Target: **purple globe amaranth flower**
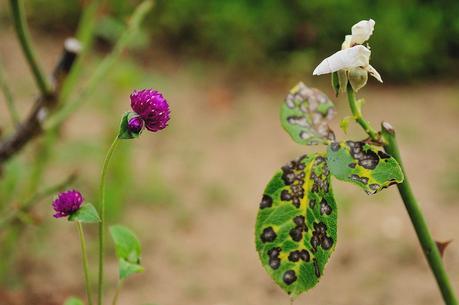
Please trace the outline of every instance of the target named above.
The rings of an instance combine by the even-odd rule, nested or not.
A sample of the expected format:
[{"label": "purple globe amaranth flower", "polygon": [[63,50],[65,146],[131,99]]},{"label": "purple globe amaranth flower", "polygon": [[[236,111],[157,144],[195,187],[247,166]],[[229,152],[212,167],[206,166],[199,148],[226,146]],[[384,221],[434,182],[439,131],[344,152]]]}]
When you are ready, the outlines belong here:
[{"label": "purple globe amaranth flower", "polygon": [[82,194],[76,190],[70,190],[63,192],[59,193],[57,198],[53,201],[52,206],[56,212],[53,216],[56,218],[66,217],[78,210],[81,206],[84,200]]},{"label": "purple globe amaranth flower", "polygon": [[166,100],[161,93],[155,90],[151,89],[145,89],[141,90],[134,90],[130,96],[131,102],[131,107],[134,112],[138,114],[141,119],[145,122],[145,126],[149,131],[155,132],[165,128],[170,118],[170,111],[169,106]]},{"label": "purple globe amaranth flower", "polygon": [[129,131],[133,133],[140,133],[141,129],[142,130],[144,123],[143,119],[139,116],[136,116],[129,119],[127,128],[128,128]]}]

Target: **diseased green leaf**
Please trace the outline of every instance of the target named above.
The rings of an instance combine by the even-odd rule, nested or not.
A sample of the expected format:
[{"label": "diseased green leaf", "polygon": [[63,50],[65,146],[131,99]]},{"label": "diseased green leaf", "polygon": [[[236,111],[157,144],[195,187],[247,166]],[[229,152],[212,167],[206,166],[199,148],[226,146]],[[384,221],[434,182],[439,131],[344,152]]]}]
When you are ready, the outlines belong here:
[{"label": "diseased green leaf", "polygon": [[316,285],[324,271],[325,266],[331,254],[334,250],[337,238],[337,209],[330,183],[330,175],[325,154],[314,154],[309,156],[305,155],[296,160],[291,162],[278,171],[265,188],[257,218],[255,231],[256,237],[256,248],[263,266],[268,273],[281,288],[293,297],[295,297]]},{"label": "diseased green leaf", "polygon": [[79,221],[85,223],[97,223],[101,221],[97,211],[94,206],[90,203],[84,203],[80,208],[69,216],[68,220],[71,221]]},{"label": "diseased green leaf", "polygon": [[64,303],[64,305],[84,305],[84,302],[83,301],[79,299],[74,297],[71,297],[67,299]]},{"label": "diseased green leaf", "polygon": [[354,183],[361,187],[369,194],[373,194],[391,185],[402,182],[404,178],[403,173],[397,161],[383,151],[366,143],[357,141],[347,141],[345,142],[334,142],[329,145],[327,154],[330,171],[335,177],[341,180]]},{"label": "diseased green leaf", "polygon": [[335,112],[333,103],[324,93],[316,89],[308,87],[301,82],[291,89],[284,102],[281,109],[281,122],[283,127],[296,143],[309,145],[325,143],[336,138],[328,125],[328,121],[333,117]]},{"label": "diseased green leaf", "polygon": [[119,278],[122,280],[133,274],[143,272],[144,268],[139,264],[128,262],[127,260],[123,259],[119,259]]}]

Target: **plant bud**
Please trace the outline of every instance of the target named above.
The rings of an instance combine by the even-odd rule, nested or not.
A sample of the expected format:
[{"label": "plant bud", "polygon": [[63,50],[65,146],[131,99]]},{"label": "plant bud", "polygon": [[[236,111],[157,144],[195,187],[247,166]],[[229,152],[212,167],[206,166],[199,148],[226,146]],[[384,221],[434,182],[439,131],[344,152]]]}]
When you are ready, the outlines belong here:
[{"label": "plant bud", "polygon": [[358,67],[357,68],[353,68],[349,70],[348,75],[349,81],[354,91],[356,92],[366,85],[368,78],[368,73],[364,68]]}]

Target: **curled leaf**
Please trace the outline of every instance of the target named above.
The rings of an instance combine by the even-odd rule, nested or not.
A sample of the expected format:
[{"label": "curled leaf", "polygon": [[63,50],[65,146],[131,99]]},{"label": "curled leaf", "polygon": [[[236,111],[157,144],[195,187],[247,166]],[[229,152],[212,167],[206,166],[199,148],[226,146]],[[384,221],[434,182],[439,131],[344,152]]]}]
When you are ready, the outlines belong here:
[{"label": "curled leaf", "polygon": [[331,173],[338,179],[356,184],[362,188],[369,194],[373,194],[393,184],[401,183],[404,178],[403,173],[397,161],[389,155],[376,147],[360,141],[347,141],[345,142],[334,142],[329,145],[327,153],[328,163]]},{"label": "curled leaf", "polygon": [[328,121],[331,120],[335,113],[334,106],[330,99],[322,92],[316,89],[308,87],[301,82],[291,89],[284,102],[281,109],[281,123],[283,127],[296,143],[308,145],[326,143],[330,140],[336,139],[333,132],[328,125]]},{"label": "curled leaf", "polygon": [[330,175],[325,155],[314,154],[309,156],[303,156],[296,160],[291,162],[278,171],[267,185],[262,198],[255,228],[256,240],[256,247],[263,266],[268,273],[281,288],[293,297],[297,296],[315,286],[319,281],[329,257],[334,250],[337,238],[337,209],[330,183]]}]

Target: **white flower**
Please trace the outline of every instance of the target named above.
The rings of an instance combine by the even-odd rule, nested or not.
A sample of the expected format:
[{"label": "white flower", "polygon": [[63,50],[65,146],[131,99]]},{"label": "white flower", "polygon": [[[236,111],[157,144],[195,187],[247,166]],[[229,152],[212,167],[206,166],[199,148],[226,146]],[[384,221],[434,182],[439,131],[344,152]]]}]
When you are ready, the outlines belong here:
[{"label": "white flower", "polygon": [[369,65],[369,60],[371,52],[369,49],[364,46],[360,45],[356,45],[356,46],[349,48],[344,49],[339,51],[323,60],[315,69],[313,72],[313,75],[320,75],[335,72],[339,70],[360,67],[364,67]]},{"label": "white flower", "polygon": [[335,72],[341,70],[349,71],[350,70],[358,67],[362,68],[379,81],[382,82],[380,74],[369,63],[371,53],[370,49],[362,45],[366,41],[369,39],[372,34],[374,29],[375,21],[371,19],[369,20],[363,20],[359,22],[352,27],[352,35],[346,35],[341,50],[326,58],[317,66],[313,72],[313,75],[320,75]]},{"label": "white flower", "polygon": [[355,44],[362,44],[369,39],[372,34],[374,29],[375,21],[371,19],[369,20],[363,20],[359,22],[352,27],[352,43]]}]

